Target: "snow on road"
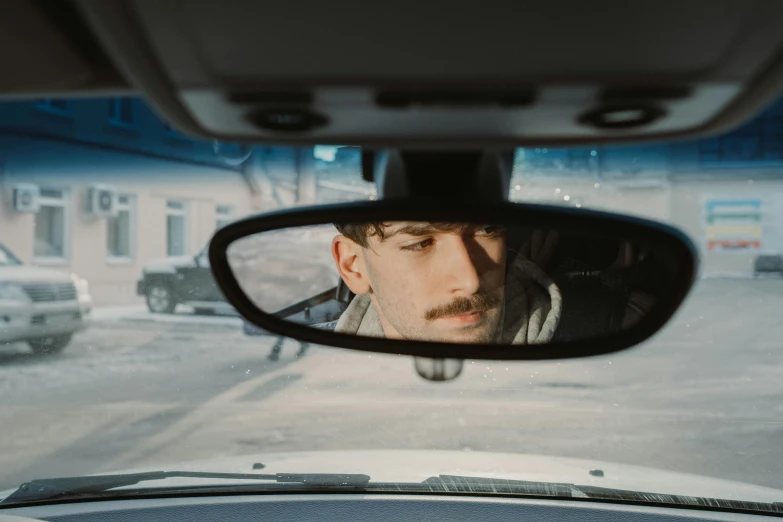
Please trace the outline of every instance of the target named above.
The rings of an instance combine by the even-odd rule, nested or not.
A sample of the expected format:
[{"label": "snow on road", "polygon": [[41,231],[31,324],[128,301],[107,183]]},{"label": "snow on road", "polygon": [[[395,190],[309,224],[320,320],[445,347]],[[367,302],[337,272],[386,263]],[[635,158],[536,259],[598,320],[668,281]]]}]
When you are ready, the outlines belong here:
[{"label": "snow on road", "polygon": [[143,305],[131,305],[127,306],[96,307],[91,314],[92,320],[99,322],[116,321],[151,322],[169,324],[194,324],[214,326],[241,326],[241,319],[237,316],[218,315],[212,316],[196,314],[186,307],[179,305],[176,312],[172,314],[158,314],[152,313]]},{"label": "snow on road", "polygon": [[501,451],[561,455],[660,467],[770,485],[783,482],[783,455],[778,444],[783,418],[783,387],[778,376],[783,359],[779,335],[779,311],[783,305],[783,281],[703,280],[673,322],[655,338],[634,350],[609,356],[570,361],[504,363],[469,361],[462,376],[448,383],[429,383],[414,374],[412,359],[317,347],[297,359],[298,342],[287,340],[280,363],[267,360],[274,337],[244,337],[236,317],[208,317],[181,313],[155,317],[138,307],[96,311],[94,324],[60,355],[46,358],[29,356],[23,346],[0,352],[0,426],[0,485],[38,477],[89,473],[176,461],[264,452],[320,449],[425,448]]},{"label": "snow on road", "polygon": [[62,353],[48,356],[34,356],[24,342],[0,346],[0,396],[8,397],[12,393],[45,393],[51,390],[63,390],[89,382],[97,388],[110,385],[111,380],[147,374],[164,374],[175,364],[186,358],[193,360],[219,354],[232,346],[236,348],[250,346],[253,351],[258,347],[270,345],[274,341],[273,337],[247,337],[242,332],[242,320],[235,316],[210,316],[196,315],[186,311],[173,314],[152,314],[144,306],[98,307],[93,311],[88,328],[75,334],[71,342]]}]

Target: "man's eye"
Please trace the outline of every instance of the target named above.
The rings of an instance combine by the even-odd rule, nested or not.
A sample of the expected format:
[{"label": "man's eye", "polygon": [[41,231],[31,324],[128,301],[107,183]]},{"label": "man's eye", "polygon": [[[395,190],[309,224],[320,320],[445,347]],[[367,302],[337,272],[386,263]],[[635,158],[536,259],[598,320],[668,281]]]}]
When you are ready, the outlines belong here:
[{"label": "man's eye", "polygon": [[434,240],[430,238],[423,240],[413,244],[400,247],[401,250],[408,251],[420,251],[425,249],[433,244]]},{"label": "man's eye", "polygon": [[503,228],[499,226],[484,226],[475,230],[475,235],[479,236],[496,237],[503,233]]}]

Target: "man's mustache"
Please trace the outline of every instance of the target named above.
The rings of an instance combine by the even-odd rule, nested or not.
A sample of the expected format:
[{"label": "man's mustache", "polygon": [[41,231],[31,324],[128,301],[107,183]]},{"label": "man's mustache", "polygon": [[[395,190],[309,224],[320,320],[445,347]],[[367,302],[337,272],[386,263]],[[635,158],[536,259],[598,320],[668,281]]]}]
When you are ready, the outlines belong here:
[{"label": "man's mustache", "polygon": [[500,304],[501,300],[497,293],[478,293],[468,297],[460,297],[456,298],[450,303],[431,309],[425,313],[425,320],[434,320],[443,317],[478,312],[483,312],[495,308]]}]

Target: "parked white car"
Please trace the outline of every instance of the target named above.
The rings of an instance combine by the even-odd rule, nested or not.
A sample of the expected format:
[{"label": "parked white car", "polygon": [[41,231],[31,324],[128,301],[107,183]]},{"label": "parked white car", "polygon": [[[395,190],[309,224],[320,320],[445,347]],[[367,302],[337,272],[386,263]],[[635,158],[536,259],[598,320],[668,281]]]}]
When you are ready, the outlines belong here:
[{"label": "parked white car", "polygon": [[69,343],[73,334],[87,326],[92,307],[92,301],[86,281],[73,274],[51,269],[25,265],[8,249],[0,243],[0,345],[16,342],[27,342],[35,353],[54,353],[62,351]]}]

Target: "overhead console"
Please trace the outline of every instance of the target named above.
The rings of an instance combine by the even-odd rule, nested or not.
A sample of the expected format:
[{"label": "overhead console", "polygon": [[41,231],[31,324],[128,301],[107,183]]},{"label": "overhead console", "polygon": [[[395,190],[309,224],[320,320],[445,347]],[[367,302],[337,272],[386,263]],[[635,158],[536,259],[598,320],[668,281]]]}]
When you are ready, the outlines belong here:
[{"label": "overhead console", "polygon": [[[20,74],[6,74],[0,84],[0,94],[11,95],[34,85],[41,93],[108,90],[125,87],[142,92],[179,131],[224,141],[339,144],[392,147],[559,145],[671,139],[721,132],[753,116],[783,90],[783,2],[772,0],[658,0],[653,2],[546,0],[489,0],[463,8],[452,1],[403,0],[372,5],[356,0],[262,2],[194,0],[81,0],[31,3],[9,0],[4,9],[15,6],[33,32],[13,28],[9,17],[0,17],[15,41],[32,45],[7,45],[0,54],[0,65],[15,66]],[[56,67],[35,67],[33,53],[56,57]],[[29,5],[38,5],[38,19]],[[44,52],[60,46],[59,54]],[[21,65],[33,63],[28,73]]]}]

